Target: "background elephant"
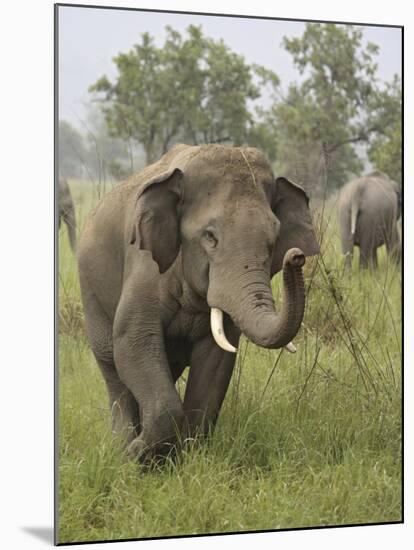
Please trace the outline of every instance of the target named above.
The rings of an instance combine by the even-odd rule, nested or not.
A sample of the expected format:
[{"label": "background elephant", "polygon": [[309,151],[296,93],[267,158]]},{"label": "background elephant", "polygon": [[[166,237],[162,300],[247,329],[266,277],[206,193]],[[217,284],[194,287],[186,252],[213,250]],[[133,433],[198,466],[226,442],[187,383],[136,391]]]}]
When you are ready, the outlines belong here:
[{"label": "background elephant", "polygon": [[382,172],[376,171],[368,175],[351,181],[344,185],[340,192],[338,203],[338,219],[343,253],[346,257],[345,261],[347,268],[351,268],[354,245],[360,247],[360,267],[372,266],[377,268],[377,247],[386,244],[388,254],[398,260],[400,259],[401,249],[399,232],[397,226],[397,221],[401,213],[401,195],[398,185]]},{"label": "background elephant", "polygon": [[61,220],[63,219],[67,227],[70,244],[73,251],[76,249],[76,225],[75,210],[73,201],[69,186],[66,179],[59,177],[58,186],[58,206],[59,210],[58,215],[59,230],[61,226]]},{"label": "background elephant", "polygon": [[[193,146],[177,145],[160,159],[108,193],[89,218],[79,245],[79,272],[88,338],[107,385],[112,413],[113,431],[126,437],[130,456],[138,457],[149,448],[161,453],[170,444],[176,442],[177,430],[183,429],[186,435],[206,434],[217,418],[231,377],[235,361],[234,349],[242,332],[256,344],[269,348],[285,347],[296,334],[302,321],[305,300],[302,270],[306,255],[315,255],[319,250],[312,226],[307,197],[302,188],[284,178],[275,179],[264,155],[255,149],[213,145]],[[276,314],[270,284],[271,276],[283,268],[284,298],[281,311]],[[183,403],[176,390],[175,383],[187,365],[190,369]]]}]

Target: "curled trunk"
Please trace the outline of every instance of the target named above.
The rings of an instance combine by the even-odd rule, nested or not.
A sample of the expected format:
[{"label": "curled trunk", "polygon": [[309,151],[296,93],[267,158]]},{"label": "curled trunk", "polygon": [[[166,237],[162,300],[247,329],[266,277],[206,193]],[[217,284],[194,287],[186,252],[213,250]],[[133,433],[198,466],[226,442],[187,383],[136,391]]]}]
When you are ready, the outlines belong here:
[{"label": "curled trunk", "polygon": [[283,299],[280,313],[276,312],[270,285],[270,277],[264,271],[252,275],[252,280],[244,283],[242,291],[234,298],[235,290],[227,292],[233,296],[232,300],[226,299],[226,296],[215,297],[212,291],[209,300],[210,306],[219,307],[228,313],[239,328],[252,342],[264,348],[273,349],[288,346],[299,330],[303,318],[305,303],[305,296],[302,270],[305,260],[304,254],[297,248],[292,248],[286,252],[283,262]]}]

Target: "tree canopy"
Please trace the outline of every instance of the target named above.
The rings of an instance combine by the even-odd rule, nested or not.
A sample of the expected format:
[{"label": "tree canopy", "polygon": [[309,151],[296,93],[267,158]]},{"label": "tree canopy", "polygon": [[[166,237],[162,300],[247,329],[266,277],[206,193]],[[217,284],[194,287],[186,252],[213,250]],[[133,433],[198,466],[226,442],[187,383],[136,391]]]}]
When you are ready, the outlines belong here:
[{"label": "tree canopy", "polygon": [[[384,117],[395,121],[400,118],[400,107],[394,99],[389,99],[390,91],[388,87],[381,89],[376,76],[377,68],[375,58],[379,48],[371,43],[363,44],[363,31],[352,26],[342,25],[308,23],[302,36],[298,38],[284,38],[283,45],[291,55],[302,81],[290,85],[284,99],[274,102],[266,117],[268,123],[279,129],[278,158],[281,169],[297,177],[311,188],[324,186],[327,178],[330,189],[338,187],[350,177],[363,171],[363,162],[355,147],[356,143],[368,145],[375,139],[379,146],[388,140]],[[374,164],[379,155],[373,151],[370,157]]]},{"label": "tree canopy", "polygon": [[401,184],[402,182],[402,123],[401,110],[402,96],[401,83],[399,78],[395,77],[391,83],[387,83],[386,88],[377,93],[372,117],[375,123],[382,128],[382,131],[377,133],[371,141],[369,149],[369,158],[376,168],[386,173],[393,179]]},{"label": "tree canopy", "polygon": [[89,88],[102,103],[108,126],[113,135],[141,143],[149,163],[169,148],[174,142],[183,141],[194,144],[206,142],[229,142],[237,144],[245,142],[252,120],[247,101],[259,98],[259,90],[253,82],[252,70],[245,62],[243,57],[231,51],[222,40],[218,41],[204,37],[199,27],[189,25],[186,38],[170,27],[166,28],[167,35],[164,47],[157,47],[152,37],[147,33],[142,34],[140,43],[127,53],[122,53],[114,58],[118,73],[116,81],[111,83],[105,75]]},{"label": "tree canopy", "polygon": [[[147,32],[128,53],[120,53],[113,59],[119,73],[112,82],[105,75],[89,88],[101,106],[110,134],[127,142],[130,148],[139,144],[143,147],[147,162],[152,162],[178,141],[192,144],[218,142],[258,146],[265,151],[277,170],[302,182],[311,190],[335,189],[351,177],[364,171],[364,150],[374,167],[386,172],[394,179],[401,181],[401,82],[397,79],[384,85],[377,78],[377,46],[364,40],[362,28],[346,25],[307,23],[302,37],[284,38],[282,45],[291,56],[299,79],[285,87],[273,70],[257,65],[249,65],[242,56],[234,52],[223,42],[204,36],[200,27],[188,26],[185,36],[166,26],[166,40],[160,47]],[[261,99],[266,89],[270,99],[265,108]]]}]

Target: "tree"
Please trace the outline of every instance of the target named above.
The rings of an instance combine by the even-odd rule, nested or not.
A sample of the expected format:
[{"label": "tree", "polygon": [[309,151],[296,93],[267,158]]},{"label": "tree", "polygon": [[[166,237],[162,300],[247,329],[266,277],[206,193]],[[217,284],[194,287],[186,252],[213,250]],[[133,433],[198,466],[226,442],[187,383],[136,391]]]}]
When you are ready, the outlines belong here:
[{"label": "tree", "polygon": [[401,121],[399,121],[389,132],[387,137],[380,136],[373,145],[370,150],[369,157],[377,169],[384,172],[401,185],[402,183],[402,146]]},{"label": "tree", "polygon": [[209,143],[229,141],[236,145],[240,145],[246,141],[248,129],[253,124],[253,119],[247,107],[247,101],[256,99],[260,96],[259,89],[253,84],[251,67],[245,64],[243,57],[229,50],[223,41],[215,42],[209,38],[207,42],[206,54],[204,60],[207,66],[205,77],[202,101],[199,106],[200,110],[203,115],[203,121],[200,129],[203,141]]},{"label": "tree", "polygon": [[[362,169],[362,163],[351,144],[344,141],[340,147],[334,147],[327,142],[321,128],[321,118],[315,103],[302,87],[292,83],[284,101],[275,104],[272,109],[267,115],[268,125],[278,129],[277,136],[277,155],[276,170],[300,182],[309,191],[323,191],[327,174],[329,173],[329,185],[331,189],[346,181],[350,173],[359,173]],[[335,137],[334,132],[331,137]]]},{"label": "tree", "polygon": [[112,84],[106,76],[101,77],[95,84],[90,87],[90,92],[103,92],[102,107],[111,136],[119,137],[125,141],[135,140],[142,143],[147,156],[147,160],[151,161],[155,155],[155,139],[160,126],[159,104],[155,99],[159,95],[160,85],[159,67],[161,62],[159,52],[149,34],[145,33],[142,37],[142,43],[135,46],[129,54],[120,54],[113,59],[117,66],[119,75],[116,83]]},{"label": "tree", "polygon": [[114,60],[118,70],[116,82],[110,82],[105,75],[89,88],[96,95],[96,99],[101,102],[106,121],[112,135],[141,143],[145,152],[147,162],[151,162],[177,141],[184,141],[188,143],[219,142],[227,141],[236,144],[246,143],[253,120],[248,108],[248,101],[259,98],[259,89],[253,84],[253,70],[245,62],[243,57],[232,52],[223,42],[204,37],[199,27],[189,26],[186,39],[170,27],[166,27],[167,37],[163,47],[158,49],[149,33],[142,34],[141,43],[134,46],[130,52],[118,55]]},{"label": "tree", "polygon": [[382,134],[384,129],[379,118],[372,115],[378,108],[378,83],[376,77],[377,66],[374,60],[379,48],[371,43],[363,45],[363,31],[352,26],[308,23],[302,36],[298,38],[284,38],[283,45],[290,54],[303,80],[290,86],[284,99],[276,101],[266,115],[267,120],[278,130],[278,161],[284,171],[297,174],[308,187],[323,187],[324,175],[328,170],[328,184],[330,189],[338,187],[352,175],[362,170],[362,163],[355,151],[354,145],[360,143],[368,144],[374,136]]},{"label": "tree", "polygon": [[83,167],[86,156],[86,148],[82,134],[68,122],[64,120],[59,120],[59,127],[58,152],[58,163],[60,175],[64,177],[82,177],[83,173]]},{"label": "tree", "polygon": [[[265,152],[270,162],[275,162],[278,157],[279,141],[279,128],[277,128],[273,114],[273,109],[267,109],[260,105],[254,107],[254,115],[251,120],[246,142],[251,146],[255,146]],[[257,85],[262,94],[266,93],[273,105],[277,105],[280,100],[280,79],[274,72],[262,66],[254,65],[253,68],[254,74],[257,80]]]},{"label": "tree", "polygon": [[88,148],[87,153],[87,157],[88,171],[90,176],[99,180],[106,179],[109,175],[117,179],[121,179],[132,173],[137,166],[142,167],[144,163],[141,147],[137,147],[132,143],[110,135],[105,118],[101,110],[93,103],[86,106],[88,107],[86,119],[82,122],[82,126],[85,133],[85,142]]},{"label": "tree", "polygon": [[369,158],[376,168],[386,173],[393,179],[401,184],[402,182],[402,118],[401,107],[402,99],[400,78],[395,77],[394,80],[386,85],[385,89],[380,91],[374,99],[373,112],[372,118],[382,127],[382,132],[377,134],[372,141],[369,150]]}]

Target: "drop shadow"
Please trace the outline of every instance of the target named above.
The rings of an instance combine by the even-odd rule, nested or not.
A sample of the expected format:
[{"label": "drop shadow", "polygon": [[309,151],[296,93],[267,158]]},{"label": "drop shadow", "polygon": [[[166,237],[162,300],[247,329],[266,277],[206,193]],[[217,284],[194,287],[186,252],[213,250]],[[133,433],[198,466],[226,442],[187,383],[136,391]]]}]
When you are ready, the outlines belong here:
[{"label": "drop shadow", "polygon": [[35,537],[52,545],[54,544],[54,531],[53,527],[21,527],[21,530]]}]

